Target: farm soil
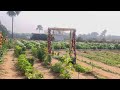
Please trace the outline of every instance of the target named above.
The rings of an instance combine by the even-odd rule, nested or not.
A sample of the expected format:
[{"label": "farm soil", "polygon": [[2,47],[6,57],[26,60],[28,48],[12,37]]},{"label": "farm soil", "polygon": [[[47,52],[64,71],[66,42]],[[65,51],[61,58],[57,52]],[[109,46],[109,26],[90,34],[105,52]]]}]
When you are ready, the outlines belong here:
[{"label": "farm soil", "polygon": [[24,79],[25,77],[19,72],[21,71],[18,71],[16,66],[17,60],[14,56],[13,53],[14,55],[14,50],[12,49],[10,50],[7,51],[9,52],[5,53],[7,54],[3,56],[3,62],[4,63],[0,64],[0,79]]}]

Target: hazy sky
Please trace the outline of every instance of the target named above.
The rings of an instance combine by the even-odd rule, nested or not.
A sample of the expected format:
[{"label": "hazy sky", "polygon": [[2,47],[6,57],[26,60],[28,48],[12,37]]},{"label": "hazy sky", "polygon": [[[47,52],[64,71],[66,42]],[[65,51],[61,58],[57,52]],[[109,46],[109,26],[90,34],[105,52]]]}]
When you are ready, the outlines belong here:
[{"label": "hazy sky", "polygon": [[[37,33],[36,28],[38,24],[42,25],[45,30],[49,27],[63,27],[76,28],[77,32],[77,34],[85,34],[93,32],[97,32],[100,33],[105,29],[107,29],[107,34],[118,35],[120,35],[120,11],[23,11],[18,15],[20,16],[15,17],[14,22],[14,30],[15,32],[26,33]],[[7,14],[6,16],[6,11],[0,11],[0,17],[1,23],[7,27],[7,29],[11,30],[11,19]]]}]

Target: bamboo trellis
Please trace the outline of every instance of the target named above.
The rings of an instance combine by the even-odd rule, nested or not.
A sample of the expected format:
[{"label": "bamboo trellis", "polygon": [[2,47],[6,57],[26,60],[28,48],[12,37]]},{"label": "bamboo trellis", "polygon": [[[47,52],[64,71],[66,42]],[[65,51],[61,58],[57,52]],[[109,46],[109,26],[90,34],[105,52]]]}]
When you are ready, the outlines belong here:
[{"label": "bamboo trellis", "polygon": [[73,62],[75,65],[76,61],[76,29],[70,28],[48,28],[48,39],[47,37],[48,45],[48,53],[51,54],[52,47],[51,46],[52,36],[51,31],[52,29],[54,33],[54,30],[59,31],[70,31],[70,46],[69,53],[71,57],[71,53],[73,50],[74,58]]}]

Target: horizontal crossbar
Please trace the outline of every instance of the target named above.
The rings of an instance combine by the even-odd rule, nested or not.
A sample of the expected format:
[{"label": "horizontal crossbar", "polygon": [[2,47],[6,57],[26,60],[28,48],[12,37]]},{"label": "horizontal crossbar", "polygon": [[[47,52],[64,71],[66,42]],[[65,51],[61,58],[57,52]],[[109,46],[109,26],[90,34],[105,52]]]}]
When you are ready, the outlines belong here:
[{"label": "horizontal crossbar", "polygon": [[72,28],[48,28],[48,30],[52,30],[61,31],[73,31],[77,29]]}]

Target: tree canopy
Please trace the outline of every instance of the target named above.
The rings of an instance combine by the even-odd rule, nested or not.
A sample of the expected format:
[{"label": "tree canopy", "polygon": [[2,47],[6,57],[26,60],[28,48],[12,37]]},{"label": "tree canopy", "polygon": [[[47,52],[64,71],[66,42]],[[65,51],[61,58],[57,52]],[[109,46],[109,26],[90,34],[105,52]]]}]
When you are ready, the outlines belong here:
[{"label": "tree canopy", "polygon": [[3,36],[7,36],[9,32],[8,31],[6,27],[1,23],[0,24],[0,32],[2,32]]}]

